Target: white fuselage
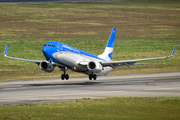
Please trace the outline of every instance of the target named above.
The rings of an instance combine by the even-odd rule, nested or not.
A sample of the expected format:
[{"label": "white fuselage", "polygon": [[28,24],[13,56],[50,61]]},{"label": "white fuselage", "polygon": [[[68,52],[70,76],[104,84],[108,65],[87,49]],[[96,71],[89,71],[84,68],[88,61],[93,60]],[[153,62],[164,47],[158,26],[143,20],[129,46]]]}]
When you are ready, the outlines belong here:
[{"label": "white fuselage", "polygon": [[97,72],[97,71],[95,72],[91,70],[88,70],[86,62],[85,64],[79,64],[84,62],[82,61],[87,61],[85,62],[90,61],[88,62],[95,61],[99,62],[103,61],[92,57],[81,54],[79,54],[71,52],[57,52],[53,54],[53,57],[61,63],[65,64],[63,65],[68,65],[67,67],[72,70],[76,72],[80,72],[86,74],[91,74],[93,72],[94,74],[101,75],[105,75],[112,70],[112,67],[106,66],[108,67],[103,67],[103,69],[102,70]]}]

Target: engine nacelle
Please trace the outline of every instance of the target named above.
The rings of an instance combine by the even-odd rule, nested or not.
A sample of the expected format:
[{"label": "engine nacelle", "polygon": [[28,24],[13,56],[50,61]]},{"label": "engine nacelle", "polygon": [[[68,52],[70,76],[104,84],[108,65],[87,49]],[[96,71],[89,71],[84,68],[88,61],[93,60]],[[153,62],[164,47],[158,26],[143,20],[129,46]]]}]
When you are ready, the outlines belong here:
[{"label": "engine nacelle", "polygon": [[103,66],[98,62],[89,62],[87,66],[88,70],[90,70],[96,73],[98,73],[102,71],[103,70]]},{"label": "engine nacelle", "polygon": [[40,63],[39,66],[40,69],[47,72],[51,72],[55,69],[54,68],[51,64],[51,63],[47,61],[44,61]]}]

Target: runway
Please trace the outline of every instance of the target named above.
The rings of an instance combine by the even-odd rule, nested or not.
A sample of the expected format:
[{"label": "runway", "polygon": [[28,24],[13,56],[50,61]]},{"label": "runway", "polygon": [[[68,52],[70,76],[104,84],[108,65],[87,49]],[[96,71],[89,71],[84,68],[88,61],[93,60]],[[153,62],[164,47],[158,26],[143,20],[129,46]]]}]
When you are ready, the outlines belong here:
[{"label": "runway", "polygon": [[48,102],[71,101],[90,98],[92,99],[99,98],[103,98],[115,96],[147,97],[180,97],[180,72],[173,72],[169,73],[160,73],[146,74],[124,75],[110,75],[98,77],[97,81],[89,81],[87,77],[75,78],[71,78],[67,81],[65,80],[63,81],[58,78],[49,79],[27,80],[10,81],[4,82],[0,82],[0,105],[25,104],[36,103]]}]

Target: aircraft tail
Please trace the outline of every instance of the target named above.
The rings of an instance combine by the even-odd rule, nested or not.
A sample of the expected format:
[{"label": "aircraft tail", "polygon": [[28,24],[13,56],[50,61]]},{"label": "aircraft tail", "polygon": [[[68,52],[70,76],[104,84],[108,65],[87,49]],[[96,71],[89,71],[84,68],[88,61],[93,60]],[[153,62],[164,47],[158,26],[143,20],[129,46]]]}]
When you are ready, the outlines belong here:
[{"label": "aircraft tail", "polygon": [[115,39],[116,29],[114,26],[109,37],[109,39],[105,48],[104,52],[100,55],[98,57],[107,61],[111,61],[112,59],[113,51],[114,43]]}]

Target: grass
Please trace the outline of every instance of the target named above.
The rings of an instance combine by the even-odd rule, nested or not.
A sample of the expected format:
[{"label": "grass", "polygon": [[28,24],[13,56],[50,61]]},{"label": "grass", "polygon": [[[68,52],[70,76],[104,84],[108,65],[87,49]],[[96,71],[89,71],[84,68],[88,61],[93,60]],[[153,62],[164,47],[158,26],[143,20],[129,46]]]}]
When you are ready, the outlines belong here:
[{"label": "grass", "polygon": [[[8,55],[22,58],[31,59],[44,60],[41,49],[44,44],[49,41],[56,41],[61,42],[91,53],[97,55],[102,53],[108,39],[112,26],[117,28],[116,40],[114,49],[113,60],[121,60],[170,55],[175,44],[179,44],[180,33],[179,18],[179,8],[180,2],[176,0],[167,1],[169,0],[150,1],[146,0],[129,0],[125,1],[116,1],[94,2],[66,3],[28,3],[6,4],[0,4],[0,19],[1,23],[0,36],[0,58],[0,74],[1,78],[0,81],[20,79],[27,79],[60,77],[61,72],[57,69],[51,74],[41,71],[37,65],[32,63],[7,59],[3,57],[5,45],[8,44]],[[131,74],[142,73],[161,72],[180,71],[180,57],[179,48],[178,46],[174,57],[166,60],[149,61],[150,65],[142,66],[134,66],[130,68],[126,67],[121,67],[114,70],[109,74]],[[83,74],[75,73],[68,71],[69,77],[78,76],[84,76]]]},{"label": "grass", "polygon": [[153,98],[121,97],[109,97],[111,98],[101,99],[95,99],[79,100],[67,102],[48,103],[34,104],[10,105],[12,106],[0,105],[0,119],[20,119],[18,120],[25,119],[37,119],[41,120],[41,119],[45,120],[54,119],[52,120],[59,119],[86,119],[88,118],[89,120],[94,119],[105,119],[109,120],[124,119],[130,119],[134,120],[138,119],[157,120],[167,120],[171,119],[175,120],[179,120],[180,116],[179,112],[180,110],[179,105],[180,107],[180,98]]}]

